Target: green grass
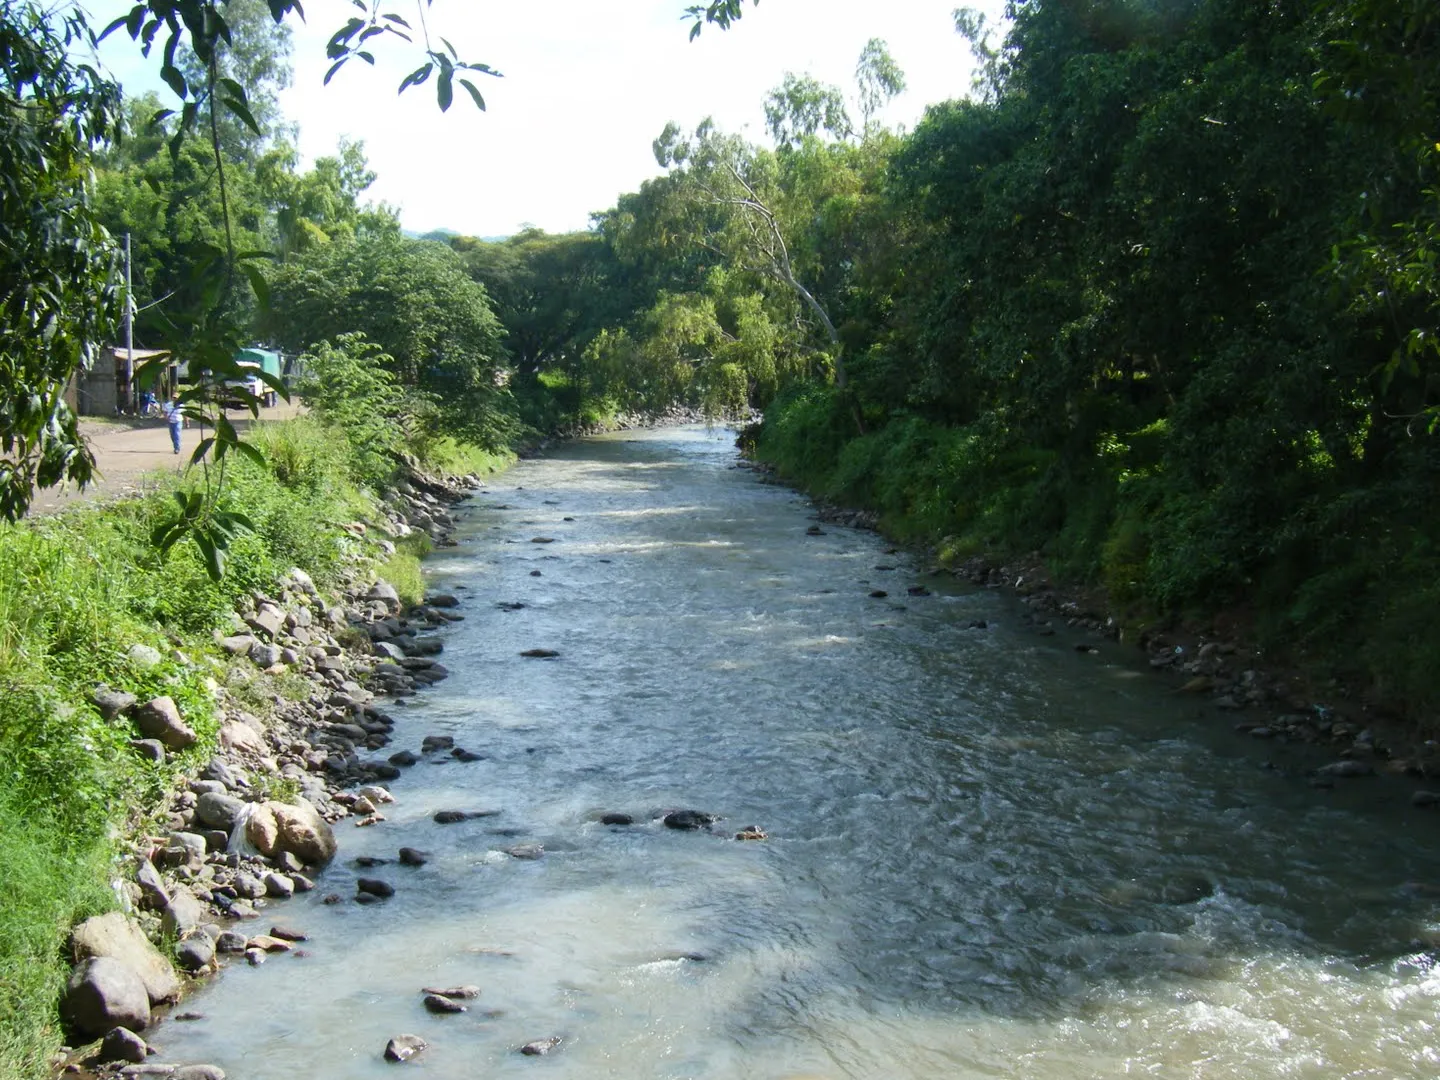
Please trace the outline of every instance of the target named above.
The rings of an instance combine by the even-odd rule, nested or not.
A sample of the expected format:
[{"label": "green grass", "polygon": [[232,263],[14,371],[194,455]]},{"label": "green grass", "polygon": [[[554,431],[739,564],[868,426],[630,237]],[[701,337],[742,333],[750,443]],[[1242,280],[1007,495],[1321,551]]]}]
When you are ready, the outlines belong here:
[{"label": "green grass", "polygon": [[418,604],[424,599],[425,587],[421,561],[432,549],[432,544],[427,534],[416,531],[401,539],[396,546],[396,552],[388,558],[380,568],[380,576],[394,586],[402,603],[407,606]]}]

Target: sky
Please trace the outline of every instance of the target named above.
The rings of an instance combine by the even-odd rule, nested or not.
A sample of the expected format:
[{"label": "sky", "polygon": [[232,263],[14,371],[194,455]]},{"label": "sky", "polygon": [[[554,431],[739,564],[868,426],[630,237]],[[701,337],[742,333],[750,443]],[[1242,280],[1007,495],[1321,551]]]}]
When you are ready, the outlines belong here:
[{"label": "sky", "polygon": [[[928,104],[966,95],[973,65],[967,44],[953,29],[954,0],[763,0],[727,32],[710,26],[690,43],[682,0],[436,0],[427,12],[432,39],[441,34],[454,44],[462,59],[488,63],[505,77],[475,77],[489,107],[482,114],[459,87],[449,113],[439,113],[431,83],[397,97],[398,82],[424,59],[399,39],[379,39],[374,69],[353,60],[325,87],[325,41],[354,12],[350,0],[305,0],[306,24],[295,22],[292,87],[281,94],[282,110],[299,128],[299,148],[305,163],[333,151],[342,135],[361,140],[377,180],[366,197],[397,208],[404,228],[419,233],[441,228],[476,236],[505,236],[531,225],[556,233],[588,227],[590,214],[613,206],[618,196],[659,173],[650,145],[669,120],[689,129],[709,115],[722,128],[765,142],[763,100],[788,71],[808,73],[853,95],[855,63],[869,38],[883,38],[909,87],[881,116],[890,126],[914,127]],[[120,30],[102,46],[101,61],[131,92],[160,89],[156,62],[140,59],[136,45]],[[130,8],[130,0],[84,0],[99,27]],[[415,23],[415,0],[391,0],[384,6]],[[971,4],[997,12],[999,0]]]}]

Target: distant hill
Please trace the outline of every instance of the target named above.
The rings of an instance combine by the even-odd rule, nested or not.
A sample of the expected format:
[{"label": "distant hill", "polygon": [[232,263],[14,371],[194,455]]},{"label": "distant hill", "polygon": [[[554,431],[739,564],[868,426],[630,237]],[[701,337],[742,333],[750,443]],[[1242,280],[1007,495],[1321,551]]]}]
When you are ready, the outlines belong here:
[{"label": "distant hill", "polygon": [[[454,238],[465,234],[446,228],[438,228],[422,234],[413,230],[402,230],[403,234],[409,238],[436,241],[447,243]],[[486,236],[478,238],[486,242],[497,243],[510,239],[508,234],[498,236]]]}]

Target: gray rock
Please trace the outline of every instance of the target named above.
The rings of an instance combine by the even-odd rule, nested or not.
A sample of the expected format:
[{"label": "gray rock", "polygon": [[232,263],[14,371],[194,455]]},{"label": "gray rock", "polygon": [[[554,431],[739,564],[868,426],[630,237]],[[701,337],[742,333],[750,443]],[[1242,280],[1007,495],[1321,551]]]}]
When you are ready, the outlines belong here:
[{"label": "gray rock", "polygon": [[281,851],[273,860],[276,867],[279,871],[288,874],[299,873],[304,867],[303,862],[290,851]]},{"label": "gray rock", "polygon": [[454,608],[460,605],[459,599],[455,595],[442,593],[440,594],[434,594],[426,598],[425,604],[432,607],[441,608]]},{"label": "gray rock", "polygon": [[[207,853],[207,842],[204,836],[189,831],[177,831],[170,834],[165,852],[167,857],[167,865],[198,864],[203,861]],[[174,857],[178,853],[178,862]]]},{"label": "gray rock", "polygon": [[241,954],[245,952],[247,945],[247,939],[244,934],[231,930],[226,930],[221,933],[215,944],[216,950],[221,953],[228,954]]},{"label": "gray rock", "polygon": [[717,815],[694,810],[677,810],[665,815],[663,823],[667,828],[685,831],[697,830],[707,826],[719,820]]},{"label": "gray rock", "polygon": [[163,744],[158,739],[137,739],[129,741],[129,745],[138,752],[141,757],[158,764],[163,764],[166,759],[166,752]]},{"label": "gray rock", "polygon": [[143,1039],[125,1027],[115,1027],[104,1036],[100,1051],[100,1060],[105,1063],[116,1062],[143,1063],[150,1050]]},{"label": "gray rock", "polygon": [[406,654],[399,646],[387,641],[377,641],[372,643],[372,649],[375,655],[385,657],[393,661],[403,660]]},{"label": "gray rock", "polygon": [[382,898],[388,898],[394,895],[395,890],[393,886],[383,880],[367,878],[357,878],[356,887],[359,892]]},{"label": "gray rock", "polygon": [[218,779],[203,778],[190,781],[188,788],[192,793],[198,796],[208,793],[221,794],[226,794],[226,785]]},{"label": "gray rock", "polygon": [[365,595],[367,601],[378,602],[384,605],[390,612],[399,612],[401,608],[401,603],[397,592],[393,585],[381,579],[377,579]]},{"label": "gray rock", "polygon": [[528,1043],[520,1048],[520,1053],[529,1056],[544,1056],[559,1046],[562,1041],[561,1037],[556,1036]]},{"label": "gray rock", "polygon": [[245,803],[237,797],[221,792],[205,792],[199,796],[195,807],[197,819],[203,824],[211,828],[228,832],[234,828],[244,809]]},{"label": "gray rock", "polygon": [[263,607],[259,610],[245,619],[246,625],[266,638],[272,640],[279,635],[284,625],[284,617],[278,610],[268,607]]},{"label": "gray rock", "polygon": [[294,873],[289,875],[296,892],[307,892],[312,891],[315,887],[315,883],[308,877],[299,873]]},{"label": "gray rock", "polygon": [[135,1031],[144,1030],[150,1023],[150,1001],[145,984],[137,973],[120,960],[106,956],[96,956],[84,961],[71,973],[61,1005],[62,1014],[72,1027],[86,1036],[101,1036],[118,1026]]},{"label": "gray rock", "polygon": [[399,851],[399,862],[403,865],[418,867],[426,865],[429,858],[427,854],[411,847],[401,847]]},{"label": "gray rock", "polygon": [[406,1062],[427,1048],[428,1044],[424,1039],[417,1035],[411,1034],[401,1034],[389,1040],[384,1052],[384,1059],[395,1062]]},{"label": "gray rock", "polygon": [[248,872],[242,871],[235,875],[233,886],[238,895],[247,899],[258,899],[267,896],[267,888],[265,883],[257,876]]},{"label": "gray rock", "polygon": [[167,696],[159,696],[134,709],[133,714],[136,725],[145,737],[157,739],[169,750],[181,750],[193,744],[197,741],[196,733],[184,723],[173,700]]},{"label": "gray rock", "polygon": [[402,647],[407,656],[432,656],[440,654],[443,650],[444,644],[443,640],[437,637],[427,637],[408,640],[402,643]]},{"label": "gray rock", "polygon": [[432,993],[424,996],[423,1003],[428,1012],[439,1014],[455,1014],[467,1012],[469,1008],[459,1002],[444,996]]},{"label": "gray rock", "polygon": [[421,990],[422,994],[436,995],[454,1000],[468,1000],[478,998],[481,992],[479,986],[469,985],[460,985],[458,986],[438,988],[432,987],[426,987]]},{"label": "gray rock", "polygon": [[248,651],[249,658],[256,666],[267,669],[281,662],[283,649],[279,646],[269,643],[257,642]]},{"label": "gray rock", "polygon": [[293,896],[295,889],[294,883],[288,876],[271,871],[264,876],[263,880],[267,896],[284,899]]},{"label": "gray rock", "polygon": [[1372,766],[1367,762],[1345,759],[1326,765],[1315,770],[1317,776],[1335,778],[1353,778],[1371,775],[1375,772]]},{"label": "gray rock", "polygon": [[131,646],[126,653],[127,658],[133,666],[144,669],[153,668],[162,662],[162,654],[156,649],[150,646],[138,643]]},{"label": "gray rock", "polygon": [[77,960],[93,958],[108,958],[120,962],[141,979],[151,1004],[174,1000],[179,996],[180,984],[171,966],[134,922],[119,912],[110,912],[84,921],[72,931],[71,941],[73,953]]},{"label": "gray rock", "polygon": [[257,639],[249,634],[240,634],[231,636],[220,638],[218,644],[223,651],[230,655],[244,655],[249,653],[253,646],[257,644]]},{"label": "gray rock", "polygon": [[192,1064],[175,1067],[170,1075],[171,1080],[227,1080],[224,1071],[217,1066],[206,1064]]},{"label": "gray rock", "polygon": [[176,938],[183,938],[199,929],[206,919],[206,911],[204,906],[193,893],[181,886],[172,891],[169,903],[162,909],[162,925],[166,933]]},{"label": "gray rock", "polygon": [[135,695],[127,692],[113,690],[103,683],[89,693],[89,700],[100,712],[103,718],[107,720],[114,719],[135,705],[138,700]]},{"label": "gray rock", "polygon": [[1424,790],[1418,790],[1413,793],[1411,800],[1412,805],[1419,807],[1426,807],[1440,804],[1440,792]]},{"label": "gray rock", "polygon": [[141,894],[140,902],[142,907],[160,911],[169,903],[170,897],[163,880],[151,861],[143,857],[138,860],[135,880]]},{"label": "gray rock", "polygon": [[185,971],[192,973],[198,972],[214,959],[217,949],[216,943],[205,933],[197,933],[181,941],[176,948],[176,960]]}]

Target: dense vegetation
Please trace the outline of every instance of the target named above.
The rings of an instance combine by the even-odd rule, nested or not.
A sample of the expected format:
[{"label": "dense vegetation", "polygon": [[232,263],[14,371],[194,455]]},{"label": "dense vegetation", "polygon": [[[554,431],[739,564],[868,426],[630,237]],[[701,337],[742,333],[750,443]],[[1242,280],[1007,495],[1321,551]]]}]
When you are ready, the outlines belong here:
[{"label": "dense vegetation", "polygon": [[[179,697],[204,732],[210,679],[231,677],[207,644],[233,599],[296,564],[331,582],[351,553],[328,522],[363,513],[407,452],[439,459],[507,448],[532,435],[680,402],[712,411],[764,409],[753,450],[820,496],[877,509],[893,534],[938,545],[945,556],[1036,551],[1061,575],[1100,585],[1136,621],[1242,612],[1269,647],[1361,684],[1418,719],[1440,706],[1436,408],[1440,408],[1440,11],[1425,0],[1180,0],[1019,0],[1002,44],[967,10],[955,17],[981,63],[974,95],[933,107],[913,133],[888,132],[874,118],[905,80],[878,40],[865,47],[853,94],[792,74],[764,102],[771,144],[763,147],[704,123],[661,131],[653,149],[663,171],[575,235],[409,239],[391,212],[362,202],[373,175],[357,142],[301,171],[274,102],[287,78],[289,0],[225,0],[230,34],[180,44],[165,78],[186,91],[174,116],[153,99],[128,100],[65,52],[86,30],[21,0],[0,1],[0,520],[22,515],[34,485],[88,476],[89,463],[59,389],[114,328],[120,305],[115,237],[132,235],[139,343],[175,349],[196,371],[259,339],[306,355],[309,421],[269,430],[188,485],[228,531],[223,569],[196,542],[156,550],[151,536],[175,514],[171,496],[0,530],[0,1013],[0,1076],[30,1073],[51,1043],[59,942],[71,918],[109,902],[103,882],[122,793],[158,791],[169,773],[137,762],[84,696],[95,681]],[[427,52],[442,107],[467,70]],[[161,664],[142,668],[126,657],[131,643],[159,648]],[[742,8],[727,0],[696,12],[722,24]],[[355,56],[364,22],[336,47]]]}]

